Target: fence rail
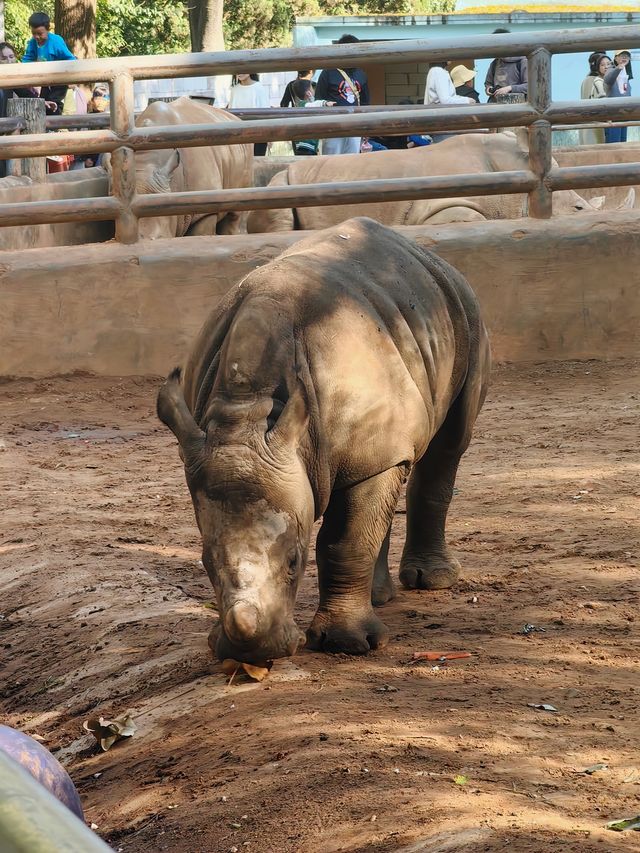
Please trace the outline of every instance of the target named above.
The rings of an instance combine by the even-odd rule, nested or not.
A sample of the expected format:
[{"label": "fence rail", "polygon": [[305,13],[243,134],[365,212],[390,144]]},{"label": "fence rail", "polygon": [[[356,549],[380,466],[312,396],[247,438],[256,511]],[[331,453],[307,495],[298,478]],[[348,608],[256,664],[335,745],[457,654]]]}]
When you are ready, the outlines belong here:
[{"label": "fence rail", "polygon": [[[50,85],[99,79],[109,81],[111,96],[110,128],[65,133],[0,137],[0,158],[36,157],[51,154],[112,152],[113,198],[6,205],[0,215],[0,224],[24,224],[52,221],[98,218],[116,219],[116,238],[126,243],[138,240],[138,217],[189,211],[212,212],[231,202],[243,211],[259,208],[461,196],[474,192],[489,194],[527,192],[530,215],[543,219],[551,216],[553,190],[591,186],[626,185],[638,182],[640,164],[552,169],[551,143],[554,124],[590,125],[603,119],[626,122],[640,120],[640,97],[551,103],[551,55],[591,50],[604,43],[633,49],[640,39],[637,25],[605,28],[479,36],[431,41],[417,40],[170,56],[139,57],[3,66],[0,75],[0,86]],[[183,126],[134,127],[133,80],[175,78],[243,72],[364,65],[376,62],[439,62],[526,54],[529,73],[528,104],[445,107],[433,110],[408,107],[344,112],[335,108],[322,114],[287,117],[276,121],[251,117],[239,124]],[[365,182],[309,187],[266,188],[143,196],[135,192],[135,152],[153,149],[363,135],[380,135],[506,127],[527,127],[529,143],[529,170],[515,173],[497,172],[484,176],[472,175]]]}]

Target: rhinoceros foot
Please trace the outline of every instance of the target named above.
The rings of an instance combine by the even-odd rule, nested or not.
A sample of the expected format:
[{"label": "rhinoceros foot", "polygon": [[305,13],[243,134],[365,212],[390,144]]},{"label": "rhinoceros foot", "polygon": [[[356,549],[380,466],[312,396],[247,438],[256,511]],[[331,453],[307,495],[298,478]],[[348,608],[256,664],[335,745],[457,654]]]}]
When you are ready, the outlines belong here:
[{"label": "rhinoceros foot", "polygon": [[457,581],[460,571],[460,564],[456,558],[449,555],[436,554],[418,557],[409,556],[403,557],[398,578],[406,589],[414,589],[433,590],[449,588]]},{"label": "rhinoceros foot", "polygon": [[371,650],[384,647],[388,643],[389,637],[387,629],[371,608],[370,612],[349,617],[343,613],[333,614],[327,611],[318,610],[307,632],[307,647],[314,650],[332,653],[365,654]]}]

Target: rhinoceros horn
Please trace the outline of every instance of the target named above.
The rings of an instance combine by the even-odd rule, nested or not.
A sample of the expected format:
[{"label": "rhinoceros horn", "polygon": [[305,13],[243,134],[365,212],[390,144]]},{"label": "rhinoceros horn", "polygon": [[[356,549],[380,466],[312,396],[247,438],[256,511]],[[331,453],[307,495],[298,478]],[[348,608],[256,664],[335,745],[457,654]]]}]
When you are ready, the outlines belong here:
[{"label": "rhinoceros horn", "polygon": [[205,442],[205,433],[199,428],[187,406],[180,383],[181,369],[175,368],[160,389],[157,400],[157,413],[159,418],[174,434],[178,440],[181,450],[181,456],[189,463],[202,452]]}]

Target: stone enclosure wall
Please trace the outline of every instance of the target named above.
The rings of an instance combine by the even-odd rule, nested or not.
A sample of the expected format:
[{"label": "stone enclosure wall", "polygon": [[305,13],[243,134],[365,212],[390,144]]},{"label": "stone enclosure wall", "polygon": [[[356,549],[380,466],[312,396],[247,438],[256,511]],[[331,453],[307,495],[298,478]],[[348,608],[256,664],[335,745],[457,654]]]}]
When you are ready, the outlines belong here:
[{"label": "stone enclosure wall", "polygon": [[[300,233],[166,240],[126,246],[113,243],[19,250],[34,243],[22,229],[0,229],[0,237],[17,250],[0,252],[0,340],[0,375],[39,376],[83,370],[107,374],[163,374],[182,361],[208,309],[241,278],[305,235]],[[640,351],[640,295],[636,271],[640,265],[640,222],[636,212],[588,214],[548,221],[532,220],[481,222],[435,228],[398,229],[454,264],[466,275],[480,299],[491,336],[495,361],[525,362],[570,359],[636,357]],[[638,147],[621,145],[557,151],[559,165],[637,160]],[[91,239],[93,223],[55,227],[69,230],[68,239]],[[63,193],[59,182],[53,182],[45,197],[61,197],[78,190],[69,179]],[[256,168],[256,185],[267,183],[273,164],[266,160]],[[105,177],[97,172],[88,177],[98,195],[105,191]],[[51,246],[49,226],[42,227],[40,246]],[[612,192],[623,196],[627,189],[619,188]],[[601,188],[583,194],[601,195]]]},{"label": "stone enclosure wall", "polygon": [[[182,361],[207,311],[247,273],[270,260],[304,234],[296,233],[212,238],[198,237],[140,243],[135,248],[114,244],[69,247],[54,254],[45,249],[1,254],[0,289],[4,311],[0,312],[0,375],[39,376],[82,370],[114,375],[164,374]],[[640,293],[634,272],[640,260],[640,224],[634,213],[576,216],[561,223],[534,221],[476,223],[438,228],[406,228],[401,231],[454,264],[468,277],[481,302],[497,362],[529,362],[568,359],[635,357],[640,350]]]}]

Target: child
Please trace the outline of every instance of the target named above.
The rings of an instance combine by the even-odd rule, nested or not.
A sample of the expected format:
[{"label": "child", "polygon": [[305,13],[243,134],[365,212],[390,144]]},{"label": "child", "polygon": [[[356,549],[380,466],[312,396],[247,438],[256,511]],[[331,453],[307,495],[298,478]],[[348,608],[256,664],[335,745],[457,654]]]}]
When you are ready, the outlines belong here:
[{"label": "child", "polygon": [[[32,38],[28,41],[22,62],[58,61],[63,60],[75,60],[76,58],[70,51],[62,37],[50,32],[50,18],[45,12],[34,12],[29,19],[32,34]],[[41,90],[41,96],[45,101],[47,114],[62,114],[64,101],[68,88],[65,84],[56,86],[43,86]]]},{"label": "child", "polygon": [[[336,102],[323,100],[314,100],[314,92],[310,80],[301,78],[291,82],[291,91],[294,107],[325,107],[334,106]],[[318,154],[319,140],[299,140],[292,143],[295,156],[313,156]]]}]

